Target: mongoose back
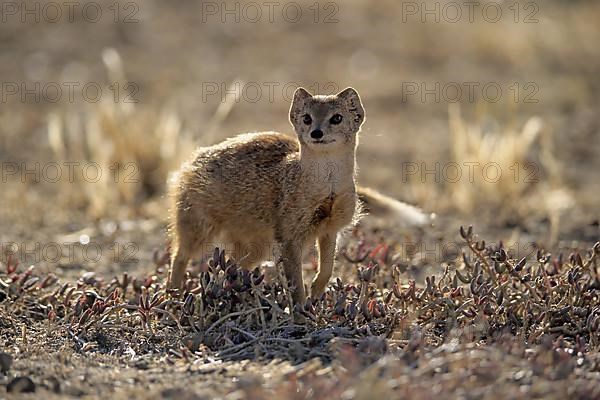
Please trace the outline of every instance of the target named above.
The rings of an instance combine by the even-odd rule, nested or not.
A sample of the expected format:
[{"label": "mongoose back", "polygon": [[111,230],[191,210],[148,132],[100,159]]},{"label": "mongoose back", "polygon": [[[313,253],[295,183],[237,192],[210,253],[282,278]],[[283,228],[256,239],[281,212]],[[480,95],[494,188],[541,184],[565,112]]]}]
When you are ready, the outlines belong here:
[{"label": "mongoose back", "polygon": [[[269,258],[272,245],[276,244],[294,302],[303,302],[306,296],[302,276],[302,250],[316,242],[318,251],[318,272],[311,285],[311,295],[315,298],[322,294],[332,274],[338,232],[356,221],[361,211],[355,180],[356,174],[355,158],[359,131],[365,119],[365,112],[358,93],[350,87],[335,95],[325,96],[313,95],[300,87],[294,94],[289,116],[290,121],[296,131],[297,139],[273,132],[241,134],[214,146],[198,149],[189,162],[185,163],[170,185],[170,195],[173,201],[171,213],[172,255],[169,288],[181,287],[188,261],[200,252],[209,253],[211,240],[218,238],[235,247],[238,261],[243,267],[252,267],[259,261]],[[366,202],[380,203],[381,197],[365,192]],[[412,217],[417,220],[422,217],[418,210],[411,208]]]}]

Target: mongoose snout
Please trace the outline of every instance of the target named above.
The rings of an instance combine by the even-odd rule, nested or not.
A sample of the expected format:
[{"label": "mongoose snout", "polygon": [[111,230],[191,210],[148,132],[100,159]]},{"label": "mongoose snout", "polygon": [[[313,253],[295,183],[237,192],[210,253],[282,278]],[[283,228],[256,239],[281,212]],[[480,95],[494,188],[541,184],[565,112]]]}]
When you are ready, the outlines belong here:
[{"label": "mongoose snout", "polygon": [[321,139],[323,136],[323,132],[319,129],[315,129],[317,130],[313,130],[310,135],[312,139]]}]

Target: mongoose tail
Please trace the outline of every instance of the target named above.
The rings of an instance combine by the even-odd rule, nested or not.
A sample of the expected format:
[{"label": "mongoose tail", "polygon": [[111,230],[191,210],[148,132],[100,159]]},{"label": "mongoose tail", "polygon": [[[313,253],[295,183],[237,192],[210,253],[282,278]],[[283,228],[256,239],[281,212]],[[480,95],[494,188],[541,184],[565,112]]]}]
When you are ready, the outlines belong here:
[{"label": "mongoose tail", "polygon": [[418,208],[394,199],[379,192],[373,189],[359,186],[357,186],[357,193],[361,203],[367,213],[379,216],[390,216],[402,226],[422,226],[431,223],[432,217],[424,213]]}]

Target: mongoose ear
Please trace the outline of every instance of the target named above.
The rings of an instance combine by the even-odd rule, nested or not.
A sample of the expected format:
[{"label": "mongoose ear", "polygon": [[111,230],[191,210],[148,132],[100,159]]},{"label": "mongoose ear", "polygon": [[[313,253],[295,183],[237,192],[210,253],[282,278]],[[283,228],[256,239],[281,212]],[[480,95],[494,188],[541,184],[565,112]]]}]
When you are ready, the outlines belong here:
[{"label": "mongoose ear", "polygon": [[339,98],[346,104],[348,111],[353,114],[354,122],[359,125],[363,123],[365,118],[365,113],[359,94],[353,87],[349,87],[335,95]]},{"label": "mongoose ear", "polygon": [[293,101],[294,102],[298,100],[306,100],[304,99],[314,96],[302,87],[298,87],[294,92]]},{"label": "mongoose ear", "polygon": [[360,101],[359,95],[357,91],[353,88],[351,87],[347,87],[347,88],[338,93],[336,96],[340,98],[346,99],[355,98],[359,100]]},{"label": "mongoose ear", "polygon": [[295,127],[299,121],[301,114],[305,108],[305,102],[309,99],[313,97],[306,89],[300,87],[295,90],[293,97],[292,103],[290,109],[290,114],[289,116],[291,124]]}]

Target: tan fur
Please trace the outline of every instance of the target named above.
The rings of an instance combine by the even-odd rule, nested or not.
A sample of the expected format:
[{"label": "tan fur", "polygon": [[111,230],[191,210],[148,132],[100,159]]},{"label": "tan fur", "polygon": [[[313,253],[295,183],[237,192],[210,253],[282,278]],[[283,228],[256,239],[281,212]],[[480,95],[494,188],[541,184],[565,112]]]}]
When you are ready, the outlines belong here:
[{"label": "tan fur", "polygon": [[[355,181],[355,157],[359,131],[365,117],[360,99],[355,89],[349,88],[333,96],[313,96],[300,87],[295,93],[290,112],[290,120],[296,131],[297,139],[273,132],[242,134],[211,147],[198,149],[190,161],[183,166],[171,184],[173,251],[169,287],[176,288],[181,286],[188,260],[199,252],[210,253],[210,241],[218,237],[234,245],[240,264],[245,267],[252,267],[259,261],[270,258],[271,249],[277,248],[295,302],[305,301],[305,291],[302,278],[302,255],[306,246],[317,243],[319,259],[319,270],[311,286],[312,297],[321,296],[331,276],[338,232],[356,220],[360,210]],[[322,138],[316,139],[310,134],[318,128],[323,132]],[[341,122],[334,124],[332,118],[336,113],[342,116]]]}]

